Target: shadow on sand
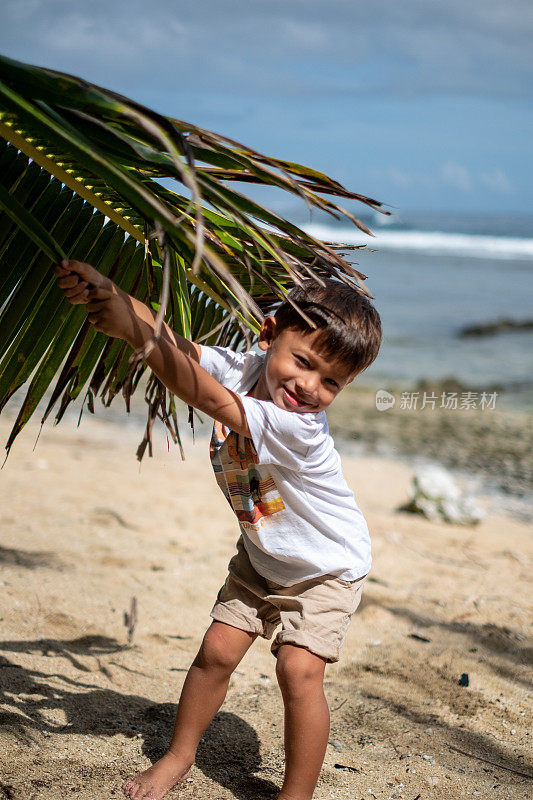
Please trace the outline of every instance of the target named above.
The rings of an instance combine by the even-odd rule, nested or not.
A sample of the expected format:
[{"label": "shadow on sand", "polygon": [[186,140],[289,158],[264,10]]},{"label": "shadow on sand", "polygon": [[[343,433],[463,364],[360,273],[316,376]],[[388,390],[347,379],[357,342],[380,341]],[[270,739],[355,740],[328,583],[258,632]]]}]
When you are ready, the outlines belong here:
[{"label": "shadow on sand", "polygon": [[0,565],[20,567],[27,569],[47,568],[61,570],[64,568],[64,564],[53,552],[39,551],[29,551],[13,548],[7,548],[0,545]]},{"label": "shadow on sand", "polygon": [[[38,741],[43,733],[60,735],[83,734],[110,738],[118,734],[124,737],[141,736],[143,753],[153,762],[164,753],[170,737],[176,706],[170,703],[158,704],[142,696],[125,694],[111,689],[96,688],[89,683],[59,674],[24,668],[0,655],[0,723],[5,733],[26,744]],[[270,800],[278,795],[279,789],[275,784],[254,775],[261,767],[260,747],[256,732],[249,724],[233,713],[219,712],[205,733],[198,749],[196,765],[208,778],[231,791],[238,800]],[[121,652],[127,648],[115,640],[104,636],[86,636],[72,640],[45,639],[41,640],[0,642],[0,652],[61,656],[86,675],[92,672],[80,659],[85,656],[94,656],[100,670],[110,678],[108,664],[127,672],[132,670],[114,661],[102,664],[100,658]],[[51,721],[50,716],[59,709],[67,720],[59,725]]]}]

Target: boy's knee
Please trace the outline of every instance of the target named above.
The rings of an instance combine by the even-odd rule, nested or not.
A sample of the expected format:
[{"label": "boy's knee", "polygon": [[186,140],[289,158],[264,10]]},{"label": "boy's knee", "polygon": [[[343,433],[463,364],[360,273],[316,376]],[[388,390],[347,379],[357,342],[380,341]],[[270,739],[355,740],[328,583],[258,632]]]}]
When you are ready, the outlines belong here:
[{"label": "boy's knee", "polygon": [[291,645],[284,645],[279,648],[277,656],[276,673],[281,692],[293,696],[305,696],[313,685],[322,685],[324,676],[325,660],[303,648]]},{"label": "boy's knee", "polygon": [[216,669],[222,672],[231,673],[237,665],[238,661],[222,631],[210,628],[205,635],[199,652],[195,660],[195,664],[202,667]]}]

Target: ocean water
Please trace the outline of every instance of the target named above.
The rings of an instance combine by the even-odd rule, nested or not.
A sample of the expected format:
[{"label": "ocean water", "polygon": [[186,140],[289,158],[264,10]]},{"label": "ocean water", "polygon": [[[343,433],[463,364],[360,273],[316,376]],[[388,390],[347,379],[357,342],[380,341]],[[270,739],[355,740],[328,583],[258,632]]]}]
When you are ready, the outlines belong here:
[{"label": "ocean water", "polygon": [[345,222],[333,224],[323,217],[310,223],[298,220],[306,230],[322,239],[349,244],[367,244],[367,250],[345,253],[368,277],[366,282],[382,318],[384,341],[378,359],[358,380],[371,386],[413,385],[422,380],[457,379],[466,389],[498,391],[498,406],[527,409],[533,401],[533,331],[502,332],[481,337],[461,338],[458,333],[466,326],[491,322],[504,318],[517,321],[533,320],[533,217],[476,217],[428,214],[388,217],[376,214],[373,218],[362,217],[376,235],[370,238]]}]

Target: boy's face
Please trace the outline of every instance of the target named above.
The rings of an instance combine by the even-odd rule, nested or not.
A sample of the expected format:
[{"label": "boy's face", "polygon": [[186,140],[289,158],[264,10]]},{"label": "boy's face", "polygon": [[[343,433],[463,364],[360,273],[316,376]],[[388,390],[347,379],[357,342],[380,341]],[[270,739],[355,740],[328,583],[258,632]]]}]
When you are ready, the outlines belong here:
[{"label": "boy's face", "polygon": [[280,408],[301,413],[316,413],[327,408],[343,388],[355,377],[345,365],[315,350],[313,344],[318,332],[305,333],[294,329],[285,329],[277,334],[275,319],[269,316],[262,325],[259,341],[260,349],[267,351],[264,367],[254,393],[257,398],[271,400]]}]

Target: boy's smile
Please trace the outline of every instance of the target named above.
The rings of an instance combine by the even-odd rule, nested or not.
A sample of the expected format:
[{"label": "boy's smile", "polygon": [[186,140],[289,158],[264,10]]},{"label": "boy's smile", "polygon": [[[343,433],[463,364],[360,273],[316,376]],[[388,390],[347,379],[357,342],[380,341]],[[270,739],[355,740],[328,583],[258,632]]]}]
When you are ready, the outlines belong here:
[{"label": "boy's smile", "polygon": [[327,408],[336,396],[354,377],[345,365],[321,353],[314,348],[313,344],[318,332],[305,333],[299,330],[291,328],[285,329],[276,335],[275,320],[269,316],[263,324],[259,341],[260,348],[267,351],[264,367],[257,383],[250,393],[254,398],[273,401],[280,408],[301,413],[317,413]]}]

